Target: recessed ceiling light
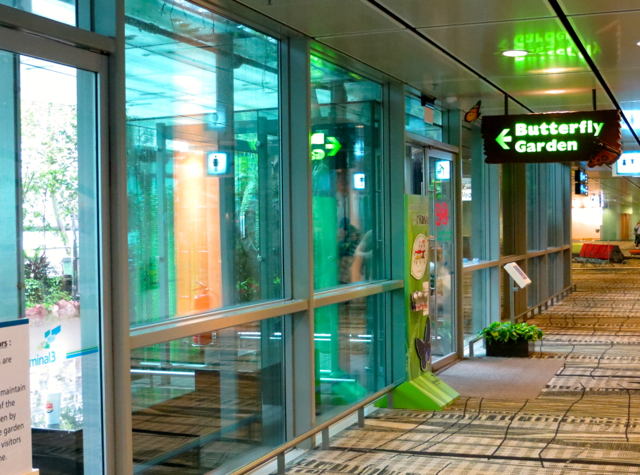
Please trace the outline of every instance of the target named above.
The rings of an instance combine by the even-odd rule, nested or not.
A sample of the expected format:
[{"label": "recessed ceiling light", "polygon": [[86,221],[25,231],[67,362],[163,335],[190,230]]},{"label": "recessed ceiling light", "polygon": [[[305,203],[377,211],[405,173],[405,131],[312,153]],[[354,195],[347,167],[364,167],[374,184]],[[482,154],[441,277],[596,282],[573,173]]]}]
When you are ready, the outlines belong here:
[{"label": "recessed ceiling light", "polygon": [[529,52],[525,50],[507,50],[502,52],[503,57],[504,56],[511,57],[520,57],[525,56],[529,54]]},{"label": "recessed ceiling light", "polygon": [[557,89],[559,90],[550,90],[544,92],[547,94],[561,94],[566,92],[566,90],[561,90]]},{"label": "recessed ceiling light", "polygon": [[640,45],[640,41],[636,43],[639,47]]}]

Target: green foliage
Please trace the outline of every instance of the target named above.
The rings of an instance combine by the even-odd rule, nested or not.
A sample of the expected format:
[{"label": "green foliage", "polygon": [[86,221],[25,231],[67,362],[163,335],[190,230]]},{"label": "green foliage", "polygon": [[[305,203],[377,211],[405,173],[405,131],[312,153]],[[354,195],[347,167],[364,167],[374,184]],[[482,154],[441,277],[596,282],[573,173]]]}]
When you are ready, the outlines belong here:
[{"label": "green foliage", "polygon": [[60,276],[52,275],[52,270],[44,252],[38,247],[31,256],[24,250],[25,290],[26,307],[29,308],[39,304],[49,309],[61,300],[71,301],[71,296],[66,292],[62,291],[63,278]]},{"label": "green foliage", "polygon": [[77,127],[77,114],[75,105],[23,101],[21,105],[22,137],[22,179],[24,224],[25,230],[41,230],[54,232],[68,245],[67,229],[71,226],[72,217],[78,213]]},{"label": "green foliage", "polygon": [[244,281],[237,283],[238,297],[240,302],[248,302],[256,300],[260,297],[260,287],[258,283],[249,278]]},{"label": "green foliage", "polygon": [[543,336],[543,332],[534,325],[530,325],[526,323],[514,324],[507,322],[503,323],[495,322],[488,327],[479,332],[478,336],[486,338],[487,342],[493,342],[506,343],[511,341],[515,342],[523,340],[528,341],[536,341],[541,340]]}]

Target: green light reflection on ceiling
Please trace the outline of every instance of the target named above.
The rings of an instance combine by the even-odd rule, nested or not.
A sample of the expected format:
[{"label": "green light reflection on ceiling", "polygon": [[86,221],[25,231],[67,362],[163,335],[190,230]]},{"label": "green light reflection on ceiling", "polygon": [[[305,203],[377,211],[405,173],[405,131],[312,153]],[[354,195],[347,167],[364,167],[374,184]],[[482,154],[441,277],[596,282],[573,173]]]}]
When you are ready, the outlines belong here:
[{"label": "green light reflection on ceiling", "polygon": [[[587,66],[583,56],[575,45],[568,33],[564,31],[558,30],[541,33],[524,33],[516,34],[512,39],[503,39],[497,47],[500,52],[508,50],[525,50],[529,52],[528,56],[504,59],[513,62],[515,71],[521,73],[539,69],[542,73],[546,69],[575,68],[586,68]],[[586,50],[592,58],[602,52],[598,42],[585,43]]]}]

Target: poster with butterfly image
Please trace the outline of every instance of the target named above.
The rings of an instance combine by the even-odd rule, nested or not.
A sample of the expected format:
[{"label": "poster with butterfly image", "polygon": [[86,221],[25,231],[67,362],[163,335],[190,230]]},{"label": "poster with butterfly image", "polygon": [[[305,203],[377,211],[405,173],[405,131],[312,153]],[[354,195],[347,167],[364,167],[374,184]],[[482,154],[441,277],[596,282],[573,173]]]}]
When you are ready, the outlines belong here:
[{"label": "poster with butterfly image", "polygon": [[430,282],[429,284],[430,272],[428,272],[429,262],[429,202],[427,196],[419,195],[405,195],[406,243],[405,287],[407,320],[407,379],[411,380],[430,370],[431,354],[431,341],[428,309]]}]

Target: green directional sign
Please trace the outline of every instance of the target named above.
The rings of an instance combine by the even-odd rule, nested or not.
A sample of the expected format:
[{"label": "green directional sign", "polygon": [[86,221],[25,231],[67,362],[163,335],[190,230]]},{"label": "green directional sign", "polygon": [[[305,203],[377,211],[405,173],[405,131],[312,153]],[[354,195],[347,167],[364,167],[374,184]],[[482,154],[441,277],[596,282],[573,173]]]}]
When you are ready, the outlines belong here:
[{"label": "green directional sign", "polygon": [[335,137],[329,136],[323,133],[314,133],[311,137],[311,160],[322,160],[327,157],[333,157],[339,152],[342,147],[342,145]]},{"label": "green directional sign", "polygon": [[496,138],[496,140],[504,150],[505,149],[507,150],[511,148],[505,143],[508,142],[512,142],[512,138],[513,137],[505,135],[509,132],[510,128],[509,130],[508,128],[503,130],[501,134]]},{"label": "green directional sign", "polygon": [[482,121],[482,132],[484,140],[486,163],[533,163],[587,161],[603,149],[621,151],[620,138],[620,113],[614,109],[605,111],[591,111],[539,114],[496,116],[483,116]]}]

